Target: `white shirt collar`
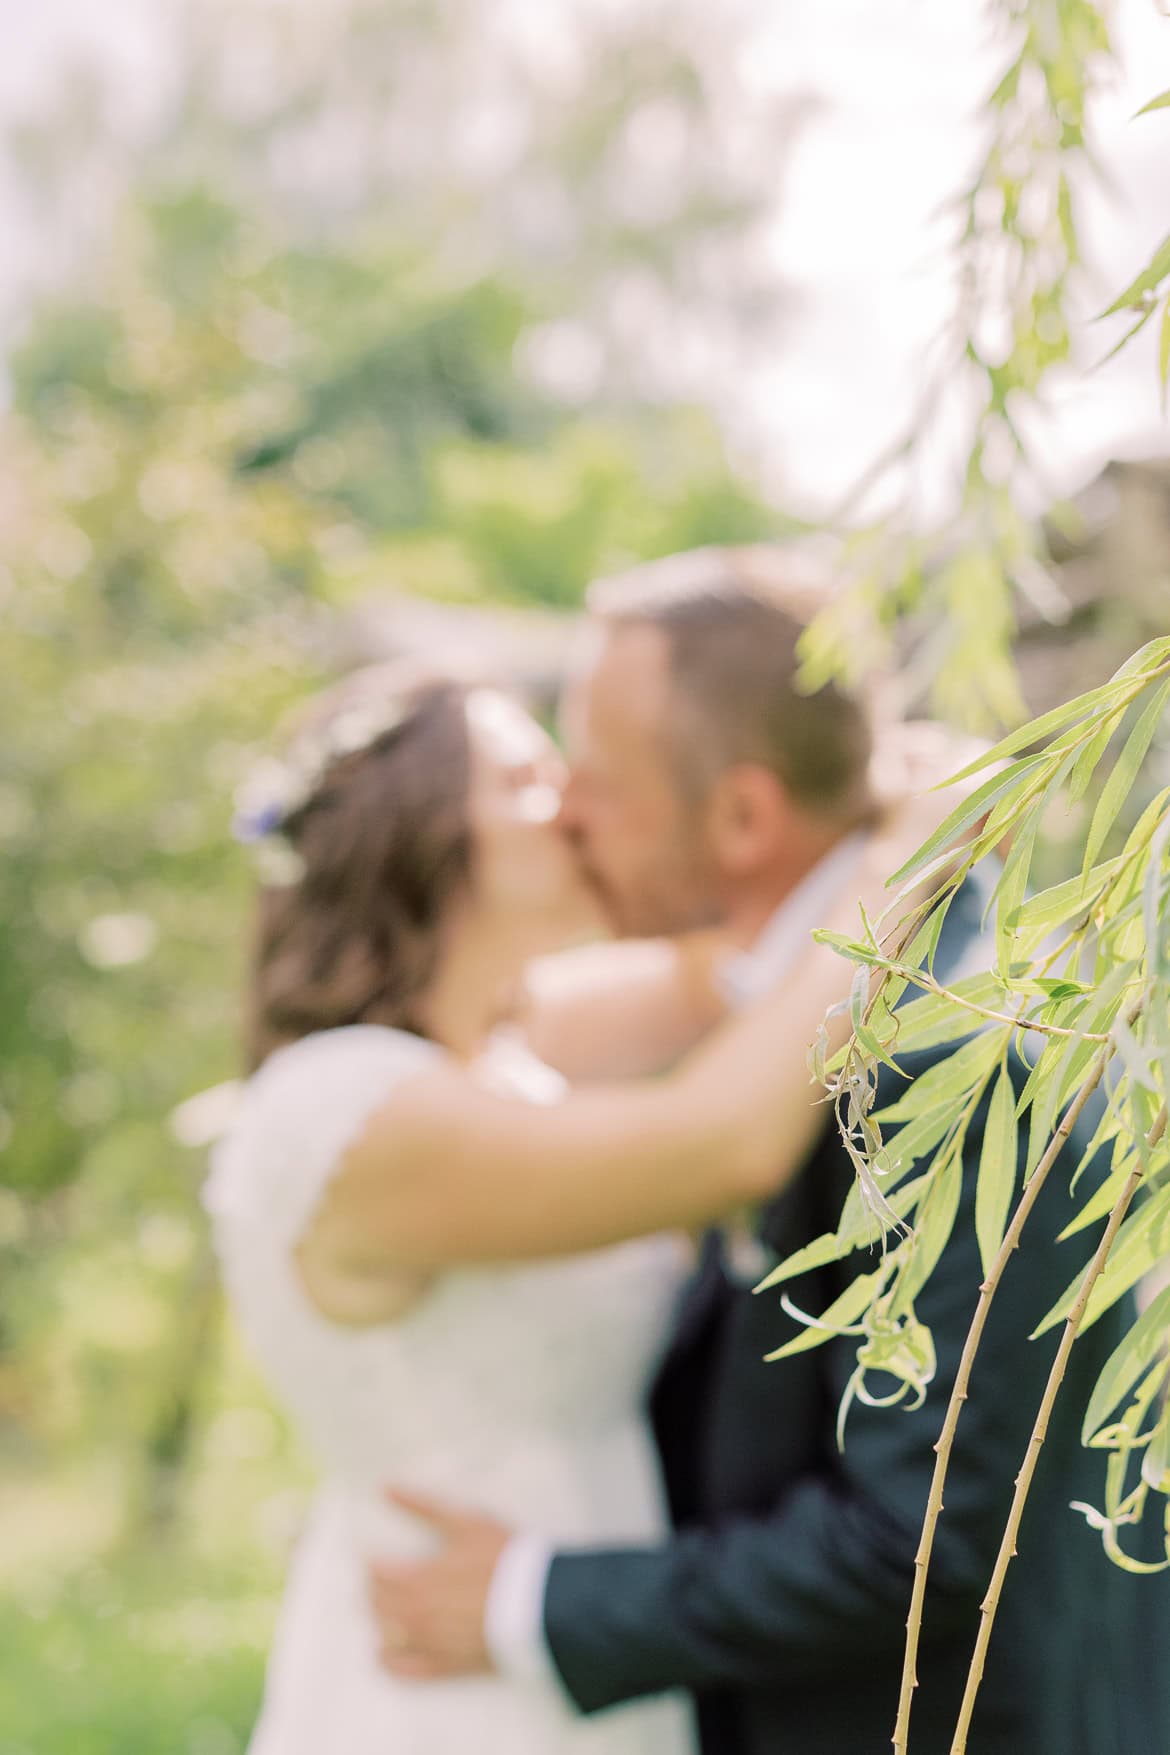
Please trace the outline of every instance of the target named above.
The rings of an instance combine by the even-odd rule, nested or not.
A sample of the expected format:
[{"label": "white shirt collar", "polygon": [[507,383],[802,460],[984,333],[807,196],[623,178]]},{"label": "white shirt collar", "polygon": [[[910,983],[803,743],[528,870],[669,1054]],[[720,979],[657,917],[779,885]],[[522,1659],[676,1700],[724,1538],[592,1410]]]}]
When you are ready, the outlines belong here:
[{"label": "white shirt collar", "polygon": [[846,881],[859,863],[868,837],[859,830],[845,837],[785,896],[759,934],[751,948],[731,958],[722,967],[719,978],[725,997],[733,1007],[743,1006],[777,984],[808,947],[812,931],[824,923]]}]

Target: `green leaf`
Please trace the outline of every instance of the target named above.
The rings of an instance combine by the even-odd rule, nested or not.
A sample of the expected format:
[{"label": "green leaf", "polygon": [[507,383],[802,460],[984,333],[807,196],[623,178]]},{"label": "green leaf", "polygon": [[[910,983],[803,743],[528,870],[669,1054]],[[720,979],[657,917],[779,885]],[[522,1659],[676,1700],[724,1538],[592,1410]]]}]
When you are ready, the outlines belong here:
[{"label": "green leaf", "polygon": [[870,946],[847,935],[823,928],[814,929],[812,936],[816,942],[830,946],[846,959],[871,967],[886,967],[889,961]]},{"label": "green leaf", "polygon": [[1083,795],[1102,756],[1117,729],[1124,712],[1123,708],[1103,714],[1099,727],[1090,737],[1078,757],[1070,777],[1068,795],[1071,802],[1075,802]]},{"label": "green leaf", "polygon": [[1151,1365],[1165,1352],[1170,1328],[1170,1287],[1166,1287],[1151,1303],[1124,1337],[1103,1367],[1089,1401],[1082,1428],[1082,1443],[1086,1444],[1130,1392]]},{"label": "green leaf", "polygon": [[872,1170],[876,1178],[893,1182],[901,1178],[914,1164],[927,1157],[946,1136],[955,1119],[956,1103],[949,1099],[905,1122],[892,1139],[885,1141],[872,1160]]},{"label": "green leaf", "polygon": [[777,1265],[754,1289],[754,1293],[760,1293],[786,1281],[840,1259],[852,1251],[854,1244],[844,1241],[837,1232],[828,1232],[821,1235]]},{"label": "green leaf", "polygon": [[934,1047],[963,1036],[970,1036],[984,1027],[976,1013],[954,1003],[951,994],[959,995],[971,1005],[1002,1011],[1006,998],[1006,989],[998,976],[989,972],[981,972],[957,982],[943,994],[928,993],[904,1005],[898,1012],[897,1052],[903,1053]]},{"label": "green leaf", "polygon": [[[874,1213],[867,1203],[860,1184],[855,1180],[846,1197],[836,1235],[846,1250],[877,1243],[892,1227],[892,1222]],[[887,1203],[891,1213],[899,1220],[905,1220],[933,1179],[929,1171],[901,1183],[887,1193]]]},{"label": "green leaf", "polygon": [[1008,971],[1012,961],[1015,927],[1026,892],[1041,809],[1037,805],[1016,835],[996,889],[996,946],[997,962],[1001,971]]},{"label": "green leaf", "polygon": [[[1081,1324],[1081,1333],[1085,1331],[1158,1262],[1170,1246],[1170,1187],[1150,1197],[1126,1219],[1115,1240],[1106,1266],[1091,1294]],[[1033,1339],[1068,1317],[1083,1282],[1086,1269],[1081,1269],[1033,1333]]]},{"label": "green leaf", "polygon": [[1113,1019],[1110,1034],[1124,1063],[1130,1079],[1155,1096],[1160,1096],[1160,1089],[1153,1075],[1152,1059],[1122,1015]]},{"label": "green leaf", "polygon": [[1148,864],[1142,887],[1142,918],[1145,952],[1150,974],[1156,979],[1165,979],[1170,972],[1167,962],[1165,920],[1162,912],[1168,885],[1168,875],[1163,869],[1167,846],[1170,842],[1170,816],[1168,816],[1151,839]]},{"label": "green leaf", "polygon": [[1151,304],[1122,335],[1110,349],[1101,358],[1093,369],[1098,370],[1122,352],[1153,317],[1157,308],[1156,304]]},{"label": "green leaf", "polygon": [[1029,1138],[1024,1175],[1025,1184],[1030,1180],[1053,1136],[1063,1104],[1069,1062],[1075,1060],[1077,1065],[1093,1056],[1095,1045],[1072,1039],[1050,1038],[1042,1059],[1033,1070],[1034,1087],[1029,1120]]},{"label": "green leaf", "polygon": [[[950,1105],[981,1082],[1002,1054],[1005,1042],[1005,1028],[980,1030],[950,1055],[937,1061],[912,1082],[901,1097],[875,1114],[874,1119],[880,1123],[910,1121],[932,1113],[940,1105]],[[891,1143],[895,1145],[903,1136],[899,1133]]]},{"label": "green leaf", "polygon": [[[823,1234],[779,1264],[753,1290],[758,1293],[844,1258],[858,1249],[876,1243],[891,1228],[866,1207],[858,1184],[854,1182],[847,1196],[838,1231]],[[889,1193],[889,1206],[899,1219],[907,1218],[931,1180],[931,1174],[927,1173],[904,1183]]]},{"label": "green leaf", "polygon": [[1154,290],[1170,271],[1170,235],[1162,241],[1148,265],[1099,316],[1104,317],[1111,315],[1124,308],[1131,307],[1146,294]]},{"label": "green leaf", "polygon": [[1164,1413],[1146,1447],[1141,1466],[1141,1476],[1144,1484],[1156,1492],[1164,1494],[1170,1491],[1170,1411]]},{"label": "green leaf", "polygon": [[[1039,1039],[1039,1047],[1035,1060],[1030,1063],[1029,1074],[1017,1099],[1017,1116],[1022,1117],[1034,1100],[1038,1087],[1054,1071],[1055,1062],[1062,1052],[1060,1039],[1042,1035]],[[1032,1033],[1025,1040],[1028,1051],[1032,1050],[1037,1040],[1036,1034]]]},{"label": "green leaf", "polygon": [[1133,1153],[1125,1153],[1086,1202],[1084,1206],[1059,1234],[1059,1241],[1064,1241],[1088,1227],[1104,1220],[1115,1204],[1134,1166]]},{"label": "green leaf", "polygon": [[932,969],[939,940],[952,901],[958,890],[952,890],[937,902],[907,947],[902,960],[907,967]]},{"label": "green leaf", "polygon": [[975,1225],[984,1275],[988,1274],[1002,1243],[1017,1176],[1017,1124],[1015,1110],[1015,1093],[1006,1063],[1001,1069],[992,1094],[982,1145],[976,1193]]},{"label": "green leaf", "polygon": [[1121,869],[1122,860],[1120,856],[1095,866],[1090,872],[1066,880],[1026,899],[1020,909],[1016,925],[1016,947],[1027,955],[1057,927],[1089,911],[1109,880]]},{"label": "green leaf", "polygon": [[[1106,1106],[1091,1137],[1085,1144],[1069,1184],[1070,1197],[1075,1197],[1077,1188],[1083,1176],[1100,1154],[1104,1154],[1107,1147],[1111,1147],[1111,1162],[1116,1163],[1127,1148],[1128,1138],[1113,1106]],[[1069,1229],[1069,1236],[1078,1226],[1075,1219]]]},{"label": "green leaf", "polygon": [[890,1271],[893,1257],[889,1257],[882,1266],[870,1273],[858,1275],[819,1318],[809,1317],[784,1296],[784,1310],[805,1325],[804,1331],[782,1347],[765,1356],[768,1363],[808,1350],[852,1330],[858,1318],[869,1306]]},{"label": "green leaf", "polygon": [[1110,680],[1111,684],[1144,676],[1149,677],[1170,657],[1170,635],[1164,635],[1147,642],[1122,663]]},{"label": "green leaf", "polygon": [[934,1271],[952,1233],[959,1203],[963,1176],[961,1136],[955,1143],[943,1168],[935,1175],[933,1187],[920,1204],[916,1227],[908,1246],[908,1262],[900,1275],[892,1309],[894,1315],[906,1314],[912,1306],[915,1297]]},{"label": "green leaf", "polygon": [[1037,770],[1049,765],[1048,756],[1039,756],[1016,764],[1005,772],[994,775],[980,786],[952,811],[940,826],[904,865],[889,880],[890,886],[898,884],[922,870],[937,855],[949,849],[957,837],[988,813],[993,804],[1016,789],[1023,796]]},{"label": "green leaf", "polygon": [[855,1038],[865,1053],[878,1062],[888,1066],[898,1074],[902,1071],[886,1052],[886,1046],[866,1021],[864,1014],[869,992],[870,977],[865,966],[859,966],[856,970],[852,981],[849,1001],[850,1017]]},{"label": "green leaf", "polygon": [[[942,784],[947,785],[958,783],[1032,745],[1041,743],[1052,733],[1085,717],[1097,708],[1113,701],[1125,691],[1124,684],[1138,669],[1153,668],[1170,654],[1170,635],[1147,643],[1107,682],[1052,709],[1009,734]],[[1039,758],[1031,757],[1023,759],[1030,763]]]},{"label": "green leaf", "polygon": [[1150,100],[1137,111],[1132,119],[1136,119],[1149,113],[1165,108],[1170,108],[1170,89],[1159,94],[1154,98]]},{"label": "green leaf", "polygon": [[1123,861],[1147,844],[1162,821],[1170,804],[1170,785],[1159,791],[1143,811],[1128,838],[1122,857]]},{"label": "green leaf", "polygon": [[1155,689],[1143,708],[1103,788],[1095,809],[1087,840],[1082,870],[1084,875],[1092,867],[1103,844],[1135,782],[1170,697],[1170,678]]}]

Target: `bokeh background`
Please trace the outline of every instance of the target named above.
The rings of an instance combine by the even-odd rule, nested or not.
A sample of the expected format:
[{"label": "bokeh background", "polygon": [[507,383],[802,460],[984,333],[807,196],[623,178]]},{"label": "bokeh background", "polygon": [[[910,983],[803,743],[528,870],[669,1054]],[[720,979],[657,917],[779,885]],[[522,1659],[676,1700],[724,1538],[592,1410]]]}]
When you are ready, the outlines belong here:
[{"label": "bokeh background", "polygon": [[[473,650],[548,700],[590,577],[693,544],[781,537],[814,526],[914,408],[922,358],[953,297],[947,201],[969,170],[996,55],[980,5],[846,0],[660,0],[167,0],[0,3],[0,905],[0,1755],[237,1755],[254,1714],[277,1591],[310,1474],[225,1327],[197,1199],[206,1151],[230,1105],[250,871],[228,833],[232,795],[284,708],[336,668],[402,649]],[[1088,686],[1166,621],[1170,480],[1148,335],[1106,371],[1088,371],[1103,348],[1085,340],[1036,428],[1056,490],[1072,503],[1050,543],[1073,613],[1024,607],[1018,657],[1035,708]],[[1096,105],[1106,183],[1082,190],[1090,249],[1077,295],[1087,316],[1141,265],[1164,226],[1163,138],[1128,128],[1133,109],[1170,79],[1170,26],[1143,0],[1118,8],[1122,68]],[[912,484],[924,520],[943,516],[963,435],[960,407]]]}]

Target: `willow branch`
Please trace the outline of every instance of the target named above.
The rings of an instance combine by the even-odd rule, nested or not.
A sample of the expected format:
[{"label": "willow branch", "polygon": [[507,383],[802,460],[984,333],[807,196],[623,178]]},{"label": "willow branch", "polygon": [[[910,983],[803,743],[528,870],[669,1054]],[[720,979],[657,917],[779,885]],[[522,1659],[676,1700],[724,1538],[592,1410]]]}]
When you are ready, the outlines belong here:
[{"label": "willow branch", "polygon": [[1014,1029],[1089,1042],[1107,1043],[1112,1039],[1106,1032],[1087,1032],[1030,1019],[1023,1015],[1003,1013],[967,1000],[920,970],[916,970],[897,963],[892,962],[881,965],[890,973],[920,987],[926,992],[945,998],[955,1005],[972,1013],[987,1022],[1009,1025]]},{"label": "willow branch", "polygon": [[[914,1690],[918,1687],[917,1664],[928,1572],[958,1420],[967,1397],[971,1372],[995,1293],[1046,1180],[1079,1117],[1099,1085],[1113,1052],[1109,1045],[1100,1049],[1026,1186],[1006,1232],[996,1259],[980,1288],[978,1303],[967,1335],[939,1439],[935,1445],[936,1459],[917,1553],[897,1716],[892,1742],[897,1755],[906,1755]],[[1126,1023],[1132,1023],[1141,1011],[1144,995],[1127,1008]]]},{"label": "willow branch", "polygon": [[[1016,1554],[1019,1528],[1055,1402],[1064,1378],[1071,1351],[1092,1292],[1105,1267],[1115,1239],[1144,1175],[1144,1164],[1139,1164],[1130,1174],[1110,1214],[1103,1236],[1086,1273],[1067,1321],[1049,1376],[1021,1469],[1017,1477],[1012,1503],[988,1591],[981,1607],[979,1631],[969,1670],[950,1755],[965,1755],[971,1720],[984,1672],[986,1655],[1009,1565]],[[1167,1126],[1167,1113],[1165,1104],[1145,1139],[1148,1149],[1159,1143]]]}]

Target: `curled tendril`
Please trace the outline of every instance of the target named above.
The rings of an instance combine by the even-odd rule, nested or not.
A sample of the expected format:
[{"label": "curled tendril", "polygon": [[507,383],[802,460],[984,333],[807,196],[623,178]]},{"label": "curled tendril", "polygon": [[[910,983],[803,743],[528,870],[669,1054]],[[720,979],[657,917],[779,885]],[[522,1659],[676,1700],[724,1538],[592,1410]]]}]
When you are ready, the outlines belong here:
[{"label": "curled tendril", "polygon": [[[1109,1450],[1104,1511],[1078,1500],[1070,1508],[1081,1513],[1090,1527],[1101,1535],[1105,1552],[1112,1561],[1126,1571],[1142,1574],[1158,1573],[1170,1569],[1170,1499],[1165,1499],[1163,1510],[1165,1560],[1147,1562],[1125,1552],[1119,1531],[1141,1525],[1151,1491],[1165,1496],[1170,1486],[1168,1455],[1170,1451],[1170,1361],[1162,1361],[1145,1378],[1121,1419],[1097,1431],[1089,1441],[1092,1448]],[[1138,1478],[1132,1486],[1128,1485],[1132,1466],[1140,1458]],[[1151,1424],[1148,1419],[1152,1408],[1155,1414]]]}]

